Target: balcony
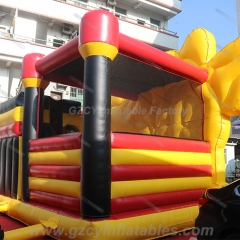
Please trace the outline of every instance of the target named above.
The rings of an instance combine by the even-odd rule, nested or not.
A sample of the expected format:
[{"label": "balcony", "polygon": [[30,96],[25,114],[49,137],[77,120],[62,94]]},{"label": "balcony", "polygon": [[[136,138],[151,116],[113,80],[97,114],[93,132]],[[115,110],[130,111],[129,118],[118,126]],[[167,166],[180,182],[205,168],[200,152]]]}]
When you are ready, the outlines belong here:
[{"label": "balcony", "polygon": [[[56,24],[61,25],[65,22],[66,23],[72,25],[76,28],[78,25],[83,15],[87,12],[96,8],[92,6],[92,2],[84,3],[77,0],[68,0],[64,1],[56,0],[36,0],[32,1],[26,0],[0,0],[1,7],[16,9],[14,8],[18,8],[19,12],[23,12],[38,16],[42,22],[44,18],[48,23],[48,27]],[[176,33],[170,31],[166,29],[155,26],[146,21],[140,23],[138,19],[124,15],[118,14],[109,8],[119,19],[120,31],[121,32],[132,37],[145,42],[149,44],[153,44],[160,48],[162,47],[165,49],[177,49],[178,38]],[[54,45],[48,43],[53,42],[54,36],[49,41],[49,39],[38,37],[37,43],[41,43],[52,46],[57,46],[58,43]],[[18,31],[18,35],[25,35]],[[173,0],[178,1],[180,0]]]}]

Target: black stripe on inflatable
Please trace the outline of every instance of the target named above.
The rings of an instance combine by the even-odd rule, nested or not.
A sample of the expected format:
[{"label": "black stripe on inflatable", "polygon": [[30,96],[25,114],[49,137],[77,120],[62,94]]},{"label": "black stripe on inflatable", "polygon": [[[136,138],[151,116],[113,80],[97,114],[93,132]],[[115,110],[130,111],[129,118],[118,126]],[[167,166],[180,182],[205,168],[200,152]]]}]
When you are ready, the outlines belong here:
[{"label": "black stripe on inflatable", "polygon": [[24,92],[21,92],[19,95],[12,98],[7,101],[4,102],[0,104],[0,114],[2,114],[3,113],[11,110],[18,106],[23,106],[24,104]]},{"label": "black stripe on inflatable", "polygon": [[22,174],[21,179],[22,177],[22,187],[21,185],[22,193],[22,199],[24,202],[28,202],[30,198],[29,195],[29,185],[28,164],[28,158],[29,144],[29,140],[34,139],[36,139],[37,129],[37,120],[38,98],[38,89],[33,87],[30,87],[25,89],[25,97],[24,101],[28,104],[27,105],[24,109],[23,117],[24,121],[23,121],[22,142],[22,169],[21,167]]},{"label": "black stripe on inflatable", "polygon": [[5,196],[11,197],[11,187],[12,171],[12,152],[13,148],[12,143],[12,138],[8,138],[7,140],[6,155],[6,163],[5,182]]},{"label": "black stripe on inflatable", "polygon": [[7,143],[7,139],[3,139],[2,141],[1,148],[1,156],[0,173],[0,193],[1,195],[5,195],[5,178],[6,162],[6,151]]},{"label": "black stripe on inflatable", "polygon": [[81,173],[81,214],[83,218],[91,219],[106,218],[110,216],[111,178],[111,156],[110,133],[111,120],[110,116],[111,98],[110,92],[111,80],[111,59],[101,56],[90,56],[85,59],[84,76],[84,81],[85,85],[84,92],[83,109],[88,108],[88,114],[83,114],[83,131],[81,149],[82,158]]},{"label": "black stripe on inflatable", "polygon": [[23,154],[21,153],[19,153],[19,139],[20,138],[16,137],[12,139],[14,140],[13,141],[12,146],[13,146],[12,153],[12,169],[11,190],[11,197],[15,199],[17,199],[17,195],[18,179],[18,162],[19,154]]}]

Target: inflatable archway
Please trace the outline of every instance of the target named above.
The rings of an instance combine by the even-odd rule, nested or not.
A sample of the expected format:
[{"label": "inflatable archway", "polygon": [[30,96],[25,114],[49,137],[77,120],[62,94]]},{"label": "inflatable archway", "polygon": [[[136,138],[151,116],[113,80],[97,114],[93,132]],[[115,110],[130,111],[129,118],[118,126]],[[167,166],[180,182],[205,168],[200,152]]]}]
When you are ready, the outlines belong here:
[{"label": "inflatable archway", "polygon": [[[47,56],[35,53],[26,55],[23,62],[22,77],[25,92],[14,98],[0,105],[1,168],[0,177],[0,210],[30,227],[5,233],[5,239],[13,239],[17,236],[28,239],[43,235],[50,235],[59,239],[146,239],[163,236],[194,227],[194,221],[198,213],[198,201],[205,188],[212,186],[220,187],[225,183],[225,163],[223,150],[230,132],[230,116],[240,115],[239,102],[239,63],[238,59],[240,38],[228,45],[220,52],[216,54],[216,44],[213,35],[204,29],[196,29],[189,35],[180,51],[171,51],[166,53],[119,33],[117,17],[108,12],[98,10],[87,13],[81,21],[79,39],[76,38]],[[49,81],[56,82],[84,89],[84,103],[81,112],[79,103],[66,100],[54,101],[43,95]],[[56,120],[55,130],[52,125]]]}]

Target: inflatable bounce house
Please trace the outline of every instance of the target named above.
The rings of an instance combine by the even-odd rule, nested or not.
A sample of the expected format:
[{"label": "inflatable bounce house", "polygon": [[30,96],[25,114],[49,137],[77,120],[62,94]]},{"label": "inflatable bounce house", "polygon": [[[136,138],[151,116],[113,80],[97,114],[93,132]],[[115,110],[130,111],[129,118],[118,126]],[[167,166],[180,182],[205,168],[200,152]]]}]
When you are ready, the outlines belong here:
[{"label": "inflatable bounce house", "polygon": [[[220,187],[225,184],[225,171],[224,148],[230,134],[230,116],[240,115],[240,61],[240,38],[226,46],[223,50],[216,54],[216,43],[213,35],[204,29],[194,30],[187,38],[181,50],[166,53],[120,33],[117,18],[109,12],[98,10],[89,12],[82,18],[80,26],[80,36],[46,56],[36,53],[29,54],[24,57],[22,71],[22,82],[26,91],[0,105],[0,209],[1,213],[25,223],[26,227],[4,232],[4,239],[31,239],[48,235],[58,239],[151,239],[193,228],[195,219],[198,214],[198,201],[205,188],[213,186]],[[77,102],[67,100],[54,101],[43,94],[50,81],[84,89],[83,107]]]}]

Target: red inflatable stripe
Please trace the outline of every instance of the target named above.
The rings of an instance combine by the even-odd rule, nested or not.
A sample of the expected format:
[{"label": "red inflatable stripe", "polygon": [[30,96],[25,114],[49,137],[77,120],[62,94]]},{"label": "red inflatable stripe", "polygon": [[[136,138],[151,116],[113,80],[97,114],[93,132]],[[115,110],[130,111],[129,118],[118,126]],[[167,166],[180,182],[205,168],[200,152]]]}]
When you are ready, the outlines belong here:
[{"label": "red inflatable stripe", "polygon": [[178,191],[172,192],[153,194],[151,194],[139,196],[133,196],[129,197],[117,198],[111,200],[111,214],[117,214],[121,213],[141,210],[146,209],[153,209],[153,211],[158,212],[162,211],[162,208],[170,209],[173,205],[178,204],[185,204],[189,202],[197,202],[202,195],[204,191],[204,189],[198,189],[194,190]]},{"label": "red inflatable stripe", "polygon": [[30,140],[29,145],[29,151],[32,152],[52,151],[64,150],[79,149],[81,148],[81,133],[75,133],[71,134],[61,135],[53,137]]},{"label": "red inflatable stripe", "polygon": [[148,165],[145,166],[141,165],[112,165],[111,168],[112,172],[111,173],[111,177],[112,181],[117,181],[140,180],[155,179],[170,178],[193,177],[199,177],[212,176],[212,166],[210,165],[186,165],[182,166],[178,165],[179,166],[165,165],[152,165],[154,166]]},{"label": "red inflatable stripe", "polygon": [[59,207],[62,209],[67,209],[70,211],[80,212],[80,199],[57,194],[49,193],[40,191],[30,190],[30,200],[38,202],[43,203],[54,206],[55,207]]},{"label": "red inflatable stripe", "polygon": [[0,127],[0,139],[12,137],[19,136],[23,135],[22,134],[22,122],[16,121],[18,122],[16,122],[3,126]]},{"label": "red inflatable stripe", "polygon": [[29,176],[32,177],[46,178],[64,180],[80,182],[80,166],[66,166],[46,165],[29,165]]},{"label": "red inflatable stripe", "polygon": [[197,152],[210,153],[210,145],[208,142],[192,140],[179,139],[175,138],[169,138],[157,136],[152,136],[136,134],[112,133],[111,140],[112,144],[112,148],[138,149],[151,150],[175,151],[188,152]]}]

